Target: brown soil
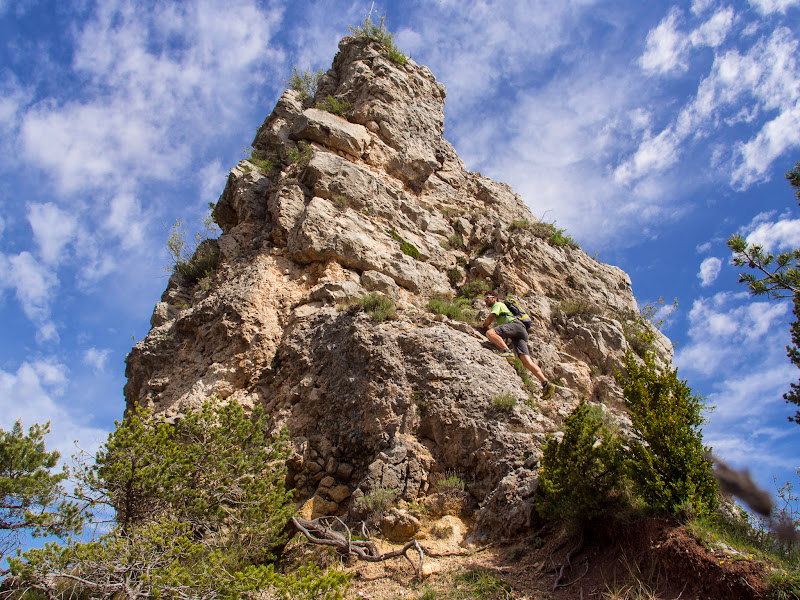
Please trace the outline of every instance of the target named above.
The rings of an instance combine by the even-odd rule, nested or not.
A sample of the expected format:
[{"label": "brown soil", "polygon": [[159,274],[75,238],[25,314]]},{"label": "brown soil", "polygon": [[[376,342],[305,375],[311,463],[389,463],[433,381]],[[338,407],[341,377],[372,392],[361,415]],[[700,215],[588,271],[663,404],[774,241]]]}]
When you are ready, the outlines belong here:
[{"label": "brown soil", "polygon": [[[511,593],[492,596],[520,600],[634,600],[754,600],[766,597],[764,564],[742,557],[734,560],[722,550],[708,550],[680,524],[665,519],[648,519],[611,531],[596,530],[586,533],[580,548],[581,537],[553,531],[543,532],[460,556],[441,556],[447,553],[466,552],[459,546],[462,534],[458,527],[450,538],[443,540],[423,535],[420,541],[423,547],[440,556],[425,556],[425,579],[421,582],[415,577],[415,566],[402,557],[381,563],[348,562],[344,568],[353,574],[348,600],[390,600],[430,598],[453,598],[452,591],[458,584],[453,577],[477,569],[485,569],[510,586]],[[564,568],[559,587],[552,589],[562,566],[572,550],[570,565]],[[382,552],[401,547],[384,542],[379,545]]]}]

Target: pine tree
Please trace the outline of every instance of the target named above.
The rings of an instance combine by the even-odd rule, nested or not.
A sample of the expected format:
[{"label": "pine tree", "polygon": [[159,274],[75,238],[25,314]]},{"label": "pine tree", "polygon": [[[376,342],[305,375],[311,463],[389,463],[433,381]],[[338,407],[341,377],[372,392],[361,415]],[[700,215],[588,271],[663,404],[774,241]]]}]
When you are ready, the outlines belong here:
[{"label": "pine tree", "polygon": [[63,536],[80,530],[82,524],[78,505],[65,499],[62,483],[68,476],[67,472],[52,473],[60,457],[59,451],[46,451],[44,437],[49,431],[49,423],[43,425],[33,424],[26,435],[18,420],[9,432],[0,428],[0,559],[9,550],[16,546],[22,533],[29,532],[34,536]]},{"label": "pine tree", "polygon": [[[737,234],[728,239],[727,244],[734,253],[733,261],[736,266],[747,267],[754,272],[760,272],[760,277],[750,272],[739,273],[739,282],[747,285],[752,296],[765,295],[769,298],[792,298],[795,321],[791,325],[792,345],[787,346],[787,355],[792,363],[800,369],[800,283],[800,248],[774,255],[757,244],[748,244],[745,238]],[[800,205],[800,161],[784,175],[795,190],[794,194]],[[800,406],[800,381],[791,384],[790,390],[783,396],[787,403]],[[800,409],[788,419],[800,425]]]}]

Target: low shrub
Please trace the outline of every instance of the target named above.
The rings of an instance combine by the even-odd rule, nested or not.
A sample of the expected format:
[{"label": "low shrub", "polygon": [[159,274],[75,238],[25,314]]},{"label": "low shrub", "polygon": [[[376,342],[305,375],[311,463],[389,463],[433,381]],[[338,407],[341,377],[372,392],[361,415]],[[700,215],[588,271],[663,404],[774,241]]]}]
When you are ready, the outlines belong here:
[{"label": "low shrub", "polygon": [[541,386],[538,381],[530,377],[531,374],[519,358],[515,357],[513,364],[515,370],[528,391],[532,394],[538,394],[541,390]]},{"label": "low shrub", "polygon": [[364,495],[362,501],[367,511],[367,520],[372,523],[379,522],[381,518],[385,515],[394,504],[397,498],[397,494],[396,490],[389,488],[378,488],[372,492]]},{"label": "low shrub", "polygon": [[464,242],[462,236],[458,234],[453,235],[448,237],[447,242],[447,248],[452,249],[462,249],[464,246]]},{"label": "low shrub", "polygon": [[544,447],[539,478],[540,492],[535,501],[536,509],[543,518],[575,525],[580,525],[604,514],[617,497],[624,474],[624,466],[621,440],[613,434],[600,417],[584,400],[565,418],[563,439],[559,442],[555,437],[549,437]]},{"label": "low shrub", "polygon": [[[453,533],[454,530],[452,525],[444,525],[436,524],[431,527],[430,532],[434,538],[439,539],[444,539],[450,537]],[[432,596],[432,598],[437,598],[437,596]]]},{"label": "low shrub", "polygon": [[476,314],[470,307],[469,301],[464,298],[454,298],[444,295],[435,295],[428,300],[427,308],[431,313],[444,315],[454,320],[467,322],[471,322],[475,320]]},{"label": "low shrub", "polygon": [[217,232],[217,227],[213,219],[213,211],[206,216],[203,222],[203,231],[195,234],[195,245],[187,244],[182,220],[176,219],[166,243],[171,260],[171,266],[164,270],[176,272],[183,276],[187,285],[194,285],[201,279],[212,276],[218,267],[221,256],[217,240],[209,237]]},{"label": "low shrub", "polygon": [[437,483],[437,489],[438,493],[451,497],[457,497],[464,491],[465,483],[463,479],[453,472],[449,472],[445,474],[445,476],[441,477]]},{"label": "low shrub", "polygon": [[416,260],[420,260],[420,254],[418,249],[411,243],[405,240],[393,229],[389,229],[387,232],[389,236],[396,241],[400,242],[400,249],[404,254],[413,258]]},{"label": "low shrub", "polygon": [[530,228],[530,222],[526,219],[522,219],[520,220],[516,220],[512,221],[510,226],[510,230],[514,231],[515,230],[526,230]]},{"label": "low shrub", "polygon": [[485,568],[472,568],[467,570],[456,573],[453,579],[458,591],[458,598],[474,598],[477,600],[505,600],[513,598],[511,586],[506,583],[496,574],[490,570]]},{"label": "low shrub", "polygon": [[397,49],[393,42],[394,34],[388,31],[385,26],[385,15],[380,18],[379,24],[376,24],[371,20],[371,13],[365,17],[364,21],[355,27],[351,26],[349,28],[354,37],[358,39],[366,39],[378,42],[382,47],[382,54],[395,64],[402,66],[407,64],[408,58],[404,53]]},{"label": "low shrub", "polygon": [[387,320],[393,320],[397,317],[394,301],[390,298],[379,293],[374,292],[361,297],[356,303],[358,310],[370,314],[374,322],[381,322]]},{"label": "low shrub", "polygon": [[447,270],[447,274],[449,282],[450,282],[451,286],[457,286],[460,281],[462,280],[463,276],[461,270],[456,267],[454,267]]},{"label": "low shrub", "polygon": [[277,152],[271,158],[265,153],[254,148],[249,159],[248,159],[257,169],[260,173],[267,175],[278,166],[279,168],[281,161],[280,156]]},{"label": "low shrub", "polygon": [[571,236],[567,235],[564,229],[559,228],[553,223],[548,223],[539,221],[528,225],[534,236],[547,240],[550,245],[557,246],[567,246],[576,249],[580,247]]},{"label": "low shrub", "polygon": [[506,392],[499,394],[493,398],[493,403],[495,407],[501,410],[505,411],[509,411],[516,405],[518,401],[516,397],[509,393]]},{"label": "low shrub", "polygon": [[346,112],[350,110],[350,103],[347,101],[338,99],[332,95],[328,95],[325,100],[317,104],[316,108],[326,111],[338,116],[343,117]]},{"label": "low shrub", "polygon": [[309,144],[303,141],[299,141],[294,149],[291,150],[287,153],[287,157],[290,163],[301,166],[305,165],[310,161],[313,156],[313,149]]},{"label": "low shrub", "polygon": [[319,82],[324,73],[323,69],[313,72],[309,69],[302,72],[297,71],[297,67],[293,67],[291,77],[284,81],[289,89],[296,90],[300,99],[308,97],[313,98],[316,94]]},{"label": "low shrub", "polygon": [[345,210],[349,205],[349,200],[347,196],[341,195],[334,195],[331,200],[335,207],[340,210]]},{"label": "low shrub", "polygon": [[404,240],[401,244],[400,248],[403,253],[408,256],[416,260],[420,260],[420,255],[419,251],[413,244],[409,242]]},{"label": "low shrub", "polygon": [[474,281],[467,283],[459,288],[457,295],[460,297],[471,299],[484,294],[489,291],[490,287],[489,284],[482,280],[474,280]]},{"label": "low shrub", "polygon": [[556,308],[558,310],[564,312],[567,317],[574,317],[574,316],[586,318],[603,314],[603,311],[599,306],[581,301],[564,300],[559,303]]}]

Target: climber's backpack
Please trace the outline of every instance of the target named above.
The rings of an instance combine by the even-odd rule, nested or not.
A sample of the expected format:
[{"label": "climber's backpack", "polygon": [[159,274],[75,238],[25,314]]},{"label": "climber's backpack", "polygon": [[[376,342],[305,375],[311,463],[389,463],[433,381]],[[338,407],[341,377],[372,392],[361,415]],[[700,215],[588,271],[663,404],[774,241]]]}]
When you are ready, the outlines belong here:
[{"label": "climber's backpack", "polygon": [[516,298],[512,297],[507,297],[503,302],[509,310],[515,317],[517,319],[521,321],[527,330],[532,326],[532,320],[530,317],[523,309]]}]

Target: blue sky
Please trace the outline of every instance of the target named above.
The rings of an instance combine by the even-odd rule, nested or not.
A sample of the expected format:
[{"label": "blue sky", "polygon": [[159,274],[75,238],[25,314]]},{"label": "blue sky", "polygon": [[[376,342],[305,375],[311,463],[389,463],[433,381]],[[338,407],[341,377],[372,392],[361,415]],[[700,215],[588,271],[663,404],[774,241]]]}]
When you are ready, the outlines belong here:
[{"label": "blue sky", "polygon": [[[564,227],[588,253],[628,271],[640,302],[679,299],[665,332],[675,343],[679,375],[716,407],[704,429],[706,442],[736,466],[749,466],[765,487],[797,476],[800,427],[785,418],[793,412],[780,397],[800,373],[786,358],[790,304],[750,299],[738,280],[724,241],[737,231],[776,250],[800,246],[799,210],[783,174],[800,159],[800,0],[637,2],[591,0],[470,2],[407,0],[374,4],[377,15],[385,12],[399,48],[430,69],[447,88],[445,134],[470,169],[512,185],[538,217]],[[92,452],[123,411],[124,359],[134,341],[146,336],[152,309],[166,285],[169,260],[165,243],[176,217],[185,220],[189,232],[199,230],[209,202],[216,202],[229,171],[244,155],[259,125],[272,109],[293,68],[329,68],[340,38],[369,11],[371,2],[206,0],[179,3],[0,0],[0,425],[52,421],[49,445],[71,455],[74,440]]]}]

